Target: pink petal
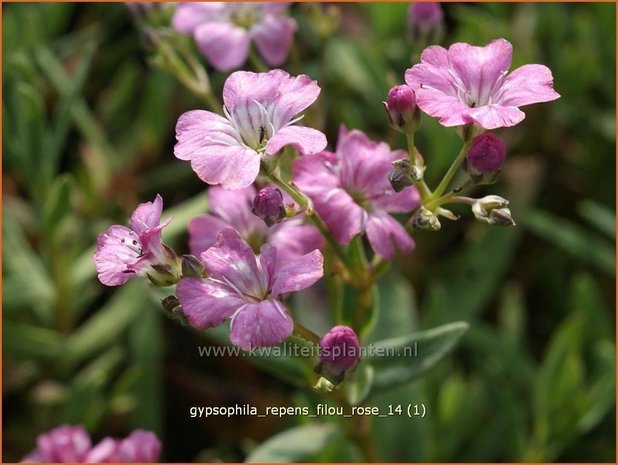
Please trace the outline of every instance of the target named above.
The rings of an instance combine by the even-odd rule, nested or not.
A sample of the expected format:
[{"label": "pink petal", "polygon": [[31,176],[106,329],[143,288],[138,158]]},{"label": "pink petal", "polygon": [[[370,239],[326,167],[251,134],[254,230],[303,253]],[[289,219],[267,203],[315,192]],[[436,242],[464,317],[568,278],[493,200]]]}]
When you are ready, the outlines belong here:
[{"label": "pink petal", "polygon": [[163,201],[161,196],[158,194],[153,202],[146,202],[139,205],[133,213],[129,222],[129,226],[136,234],[140,235],[149,230],[149,229],[153,229],[159,226],[163,205]]},{"label": "pink petal", "polygon": [[217,186],[209,187],[207,194],[209,211],[229,224],[229,226],[240,232],[242,236],[257,233],[262,233],[266,228],[265,224],[257,217],[251,213],[252,205],[256,192],[255,188],[252,186],[242,189],[234,190],[228,190]]},{"label": "pink petal", "polygon": [[247,304],[238,311],[233,318],[231,324],[230,340],[235,345],[247,351],[260,347],[268,347],[276,345],[282,342],[292,334],[293,330],[293,322],[291,318],[284,308],[282,303],[275,300],[266,300],[253,304]]},{"label": "pink petal", "polygon": [[303,255],[315,249],[320,249],[324,247],[324,239],[315,226],[303,223],[301,218],[293,218],[269,229],[268,243],[277,248],[277,255],[279,259],[285,259],[291,257]]},{"label": "pink petal", "polygon": [[415,65],[406,71],[405,76],[406,83],[415,91],[420,88],[437,90],[447,95],[453,96],[457,96],[457,88],[454,78],[451,74],[447,50],[440,46],[429,46],[421,53],[421,63]]},{"label": "pink petal", "polygon": [[194,110],[183,113],[179,118],[176,125],[176,136],[177,142],[174,148],[174,153],[176,157],[182,160],[190,160],[196,152],[200,151],[203,147],[226,145],[232,146],[241,144],[236,137],[236,130],[228,120],[212,112],[201,110]]},{"label": "pink petal", "polygon": [[93,257],[99,280],[104,284],[110,286],[117,286],[123,284],[135,275],[133,272],[128,272],[129,266],[137,263],[140,257],[141,243],[138,236],[131,230],[123,226],[115,225],[109,228],[106,233],[100,234],[97,239],[97,248]]},{"label": "pink petal", "polygon": [[120,441],[109,437],[106,437],[89,451],[84,461],[87,463],[116,463],[121,461],[118,454],[118,446]]},{"label": "pink petal", "polygon": [[335,154],[328,152],[323,152],[298,158],[294,161],[292,169],[294,182],[301,188],[304,193],[310,196],[315,194],[319,194],[326,190],[334,189],[339,186],[339,178],[335,168],[338,162]]},{"label": "pink petal", "polygon": [[181,278],[177,286],[176,295],[190,324],[199,329],[204,329],[218,326],[233,315],[246,301],[231,287],[221,282],[210,279],[192,278]]},{"label": "pink petal", "polygon": [[230,224],[212,215],[202,215],[192,219],[188,225],[189,239],[189,245],[191,254],[198,257],[205,251],[214,244],[221,230],[230,227]]},{"label": "pink petal", "polygon": [[119,462],[142,463],[150,463],[158,461],[161,449],[161,444],[156,435],[152,432],[138,429],[134,431],[126,438],[120,442],[118,453],[119,453]]},{"label": "pink petal", "polygon": [[450,96],[438,90],[421,88],[416,91],[417,105],[426,113],[431,116],[439,119],[440,124],[447,127],[458,126],[468,124],[470,121],[465,117],[465,112],[470,108],[457,97]]},{"label": "pink petal", "polygon": [[263,20],[252,27],[250,32],[260,53],[268,64],[272,66],[279,66],[284,63],[287,58],[297,26],[295,20],[284,16],[266,15]]},{"label": "pink petal", "polygon": [[272,121],[276,129],[281,128],[288,124],[291,120],[310,106],[318,97],[321,90],[317,82],[306,75],[290,76],[286,74],[282,79],[278,86],[278,93],[275,103]]},{"label": "pink petal", "polygon": [[265,73],[257,73],[245,71],[237,71],[233,73],[226,79],[223,90],[223,98],[225,106],[233,115],[237,107],[244,108],[255,101],[257,101],[266,106],[275,102],[282,81],[289,78],[289,74],[281,70],[272,70]]},{"label": "pink petal", "polygon": [[254,182],[259,173],[260,167],[260,156],[253,150],[240,146],[208,146],[194,153],[191,163],[192,168],[196,173],[200,179],[209,184],[215,185],[219,184],[226,189],[238,189],[247,187]]},{"label": "pink petal", "polygon": [[373,201],[372,204],[375,209],[382,210],[392,213],[406,213],[415,210],[420,204],[420,196],[415,186],[409,186],[400,192],[396,193],[391,189],[391,192],[380,197]]},{"label": "pink petal", "polygon": [[480,126],[488,130],[504,127],[508,127],[516,125],[525,118],[525,114],[515,106],[487,105],[482,107],[469,109],[465,113],[466,117]]},{"label": "pink petal", "polygon": [[290,259],[278,262],[277,267],[270,285],[273,297],[289,292],[295,292],[309,287],[319,280],[323,275],[323,258],[322,254],[319,250],[315,250],[307,254],[299,257],[288,258]]},{"label": "pink petal", "polygon": [[89,436],[85,429],[79,426],[74,426],[62,425],[46,433],[39,435],[37,439],[37,449],[38,453],[45,462],[57,462],[61,463],[74,462],[82,462],[91,446],[91,441]]},{"label": "pink petal", "polygon": [[253,251],[236,230],[227,228],[221,231],[215,244],[202,254],[201,257],[205,264],[205,269],[212,278],[226,283],[238,289],[244,294],[258,298],[264,295],[266,290],[266,282],[265,277],[258,267]]},{"label": "pink petal", "polygon": [[451,67],[460,79],[465,90],[469,91],[467,98],[471,99],[475,104],[470,106],[479,106],[486,105],[497,83],[506,73],[511,65],[512,53],[512,45],[506,39],[498,39],[482,47],[474,46],[464,43],[457,43],[450,46],[448,52],[448,57]]},{"label": "pink petal", "polygon": [[215,69],[222,72],[229,71],[239,67],[245,63],[249,52],[250,38],[247,30],[226,22],[209,22],[199,26],[195,29],[194,36],[199,50],[204,54]]},{"label": "pink petal", "polygon": [[505,106],[522,106],[537,103],[551,101],[561,96],[553,90],[553,77],[550,69],[545,66],[536,64],[522,66],[513,71],[506,79],[502,85],[496,98],[495,103]]},{"label": "pink petal", "polygon": [[386,259],[392,258],[396,248],[400,251],[405,252],[412,250],[414,246],[414,242],[403,227],[396,220],[386,213],[382,212],[370,214],[367,224],[367,236],[371,246],[376,253]]},{"label": "pink petal", "polygon": [[221,2],[192,2],[190,3],[181,3],[177,4],[172,21],[172,26],[179,32],[188,34],[192,34],[197,26],[204,22],[216,20],[221,18],[223,11],[225,5]]},{"label": "pink petal", "polygon": [[363,132],[356,130],[348,131],[341,127],[337,145],[337,154],[341,168],[340,173],[341,185],[349,191],[353,191],[366,196],[381,195],[386,192],[394,192],[388,181],[388,174],[393,168],[391,162],[406,155],[403,151],[392,152],[386,143],[371,141]]},{"label": "pink petal", "polygon": [[275,275],[278,256],[278,250],[274,247],[269,244],[264,244],[261,249],[259,260],[261,269],[265,275],[267,282],[271,282],[274,278]]},{"label": "pink petal", "polygon": [[327,143],[325,135],[319,131],[313,128],[298,126],[288,126],[278,130],[269,141],[266,147],[266,154],[275,154],[285,146],[291,145],[295,148],[302,154],[311,154],[320,152],[326,147]]},{"label": "pink petal", "polygon": [[347,192],[342,189],[338,188],[315,195],[311,197],[317,212],[334,236],[337,241],[343,244],[349,243],[355,235],[359,234],[364,230],[366,218],[366,213],[354,200]]}]

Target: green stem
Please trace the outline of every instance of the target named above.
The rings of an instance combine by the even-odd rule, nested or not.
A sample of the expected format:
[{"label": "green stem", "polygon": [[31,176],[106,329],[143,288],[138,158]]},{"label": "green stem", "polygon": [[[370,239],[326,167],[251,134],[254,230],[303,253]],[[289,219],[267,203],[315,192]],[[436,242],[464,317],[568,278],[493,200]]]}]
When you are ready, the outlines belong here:
[{"label": "green stem", "polygon": [[257,53],[254,47],[251,47],[249,58],[254,67],[257,72],[265,72],[269,71],[269,68],[257,54]]},{"label": "green stem", "polygon": [[310,343],[316,346],[319,346],[320,340],[319,336],[318,336],[310,330],[299,323],[295,320],[294,325],[293,334],[301,339]]},{"label": "green stem", "polygon": [[[411,166],[418,166],[416,152],[414,137],[414,132],[410,133],[407,133],[406,136],[408,148],[408,152],[409,160]],[[417,188],[423,204],[425,203],[426,199],[430,198],[432,194],[424,180],[423,179],[416,183]]]},{"label": "green stem", "polygon": [[441,197],[446,190],[448,186],[459,169],[464,160],[471,142],[472,141],[466,139],[458,155],[449,168],[447,172],[444,176],[436,189],[432,195],[428,200],[431,202]]}]

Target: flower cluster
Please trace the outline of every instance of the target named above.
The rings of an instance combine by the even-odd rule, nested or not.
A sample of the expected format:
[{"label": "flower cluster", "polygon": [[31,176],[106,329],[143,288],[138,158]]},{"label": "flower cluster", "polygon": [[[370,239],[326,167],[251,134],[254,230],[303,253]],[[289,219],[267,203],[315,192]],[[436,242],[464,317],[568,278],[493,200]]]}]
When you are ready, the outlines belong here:
[{"label": "flower cluster", "polygon": [[[506,39],[497,39],[482,47],[458,42],[447,49],[436,45],[425,48],[419,62],[405,72],[405,83],[391,89],[384,103],[390,127],[405,135],[409,150],[393,150],[387,143],[370,139],[364,132],[342,126],[331,152],[323,128],[298,125],[305,111],[317,100],[321,90],[317,82],[306,75],[292,76],[279,68],[264,72],[235,71],[226,78],[222,92],[223,105],[220,113],[198,109],[185,112],[177,119],[175,157],[189,162],[196,175],[209,186],[207,193],[209,212],[188,222],[190,256],[181,259],[161,242],[162,198],[140,205],[131,218],[129,227],[113,226],[99,238],[94,260],[102,284],[121,285],[133,276],[147,276],[157,285],[177,284],[175,293],[165,305],[179,311],[190,325],[201,330],[229,323],[231,343],[245,350],[278,344],[295,334],[327,348],[358,347],[357,327],[336,326],[321,339],[295,323],[286,301],[288,294],[313,286],[328,271],[363,293],[372,288],[388,261],[415,248],[411,231],[440,229],[440,217],[456,220],[460,217],[444,206],[453,203],[468,204],[478,220],[494,225],[514,225],[507,200],[491,195],[476,200],[458,195],[466,188],[494,182],[505,160],[506,146],[498,137],[485,131],[514,125],[525,119],[521,106],[558,99],[550,69],[540,64],[525,65],[509,73],[513,49]],[[269,65],[278,66],[285,62],[297,24],[284,14],[288,4],[189,3],[178,5],[172,22],[176,30],[193,35],[199,48],[218,71],[237,69],[247,60],[251,41]],[[438,185],[432,191],[425,181],[426,159],[414,144],[414,137],[421,127],[421,111],[448,127],[457,127],[464,145]],[[443,21],[443,12],[437,3],[417,3],[410,7],[410,23],[423,41],[435,36]],[[323,356],[316,371],[336,385],[359,363],[356,353],[346,353],[341,357]],[[450,187],[456,173],[467,172],[467,179],[461,186]]]},{"label": "flower cluster", "polygon": [[63,425],[38,436],[36,449],[23,459],[22,462],[33,463],[116,463],[120,462],[131,463],[156,462],[159,458],[161,447],[160,441],[154,433],[143,430],[135,430],[126,439],[105,438],[97,444],[93,446],[89,435],[83,427]]}]

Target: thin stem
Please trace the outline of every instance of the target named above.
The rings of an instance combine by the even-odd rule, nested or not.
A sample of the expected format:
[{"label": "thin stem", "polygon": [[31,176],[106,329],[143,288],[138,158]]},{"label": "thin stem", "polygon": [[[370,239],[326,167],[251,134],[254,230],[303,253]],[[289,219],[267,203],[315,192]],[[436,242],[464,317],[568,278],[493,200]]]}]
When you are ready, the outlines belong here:
[{"label": "thin stem", "polygon": [[320,343],[320,338],[314,333],[310,330],[298,322],[294,320],[294,325],[293,334],[298,337],[318,347]]},{"label": "thin stem", "polygon": [[249,58],[255,69],[259,72],[266,72],[270,69],[258,55],[254,47],[251,47]]},{"label": "thin stem", "polygon": [[431,202],[436,199],[442,196],[442,195],[446,190],[448,186],[459,169],[464,160],[471,142],[470,140],[466,140],[463,145],[459,153],[456,158],[451,165],[431,197],[429,200]]}]

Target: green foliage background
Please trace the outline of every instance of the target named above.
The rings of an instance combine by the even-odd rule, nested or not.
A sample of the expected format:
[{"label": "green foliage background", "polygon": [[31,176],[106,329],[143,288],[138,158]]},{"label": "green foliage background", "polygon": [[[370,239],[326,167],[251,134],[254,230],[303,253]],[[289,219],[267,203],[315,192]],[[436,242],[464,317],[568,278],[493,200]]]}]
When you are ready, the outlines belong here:
[{"label": "green foliage background", "polygon": [[[216,344],[216,335],[193,333],[162,315],[157,294],[140,281],[112,291],[97,282],[91,260],[96,235],[112,224],[123,224],[136,205],[161,193],[174,220],[164,238],[179,251],[186,250],[186,224],[193,215],[206,211],[204,188],[187,164],[173,158],[174,124],[181,112],[204,105],[169,75],[149,66],[140,36],[124,4],[3,4],[3,461],[17,461],[33,447],[37,434],[63,423],[83,423],[96,439],[107,435],[122,436],[136,426],[156,431],[163,439],[165,461],[309,460],[332,461],[363,460],[334,423],[312,424],[305,418],[264,419],[246,418],[199,420],[187,416],[190,405],[313,405],[322,398],[276,380],[244,358],[199,359],[196,344]],[[445,224],[441,232],[416,234],[417,251],[401,258],[380,283],[380,316],[373,337],[376,341],[456,321],[467,321],[471,327],[453,353],[424,377],[369,398],[368,405],[424,403],[429,411],[425,419],[373,418],[374,434],[383,461],[615,461],[615,5],[607,3],[567,4],[444,4],[446,19],[444,45],[459,41],[481,44],[502,36],[514,43],[514,66],[540,62],[552,68],[560,101],[526,108],[527,119],[516,127],[497,132],[506,141],[510,155],[499,184],[478,191],[509,197],[518,227],[506,230],[475,223],[466,211],[459,222]],[[295,57],[287,70],[308,73],[320,81],[328,139],[333,142],[340,122],[402,147],[403,140],[391,133],[380,105],[390,86],[400,82],[420,50],[406,38],[406,4],[342,4],[339,32],[327,42],[318,37],[322,11],[313,4],[297,4],[291,9],[299,24]],[[426,117],[417,143],[427,159],[429,180],[445,170],[459,149],[457,136]],[[294,303],[308,326],[324,324],[310,319],[320,296],[306,292]],[[211,79],[217,94],[226,76],[212,72]]]}]

